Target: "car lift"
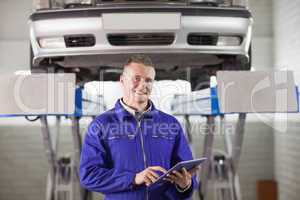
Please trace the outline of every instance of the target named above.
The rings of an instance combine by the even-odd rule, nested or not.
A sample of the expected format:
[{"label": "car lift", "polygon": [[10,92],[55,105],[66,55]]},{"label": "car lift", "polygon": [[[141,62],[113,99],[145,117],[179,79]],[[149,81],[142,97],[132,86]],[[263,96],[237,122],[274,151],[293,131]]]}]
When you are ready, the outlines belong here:
[{"label": "car lift", "polygon": [[[219,75],[218,82],[220,86],[218,89],[214,87],[201,91],[196,91],[189,94],[183,94],[175,95],[171,105],[172,114],[176,116],[183,116],[188,141],[191,145],[193,141],[192,138],[190,116],[201,116],[206,118],[206,122],[203,152],[203,156],[208,158],[209,162],[204,163],[199,174],[201,183],[198,190],[200,200],[208,199],[208,185],[212,186],[214,193],[213,200],[242,200],[238,171],[239,163],[242,149],[246,119],[247,113],[255,113],[298,112],[299,110],[297,103],[298,96],[297,89],[295,90],[293,75],[291,72],[242,72],[226,71],[216,73]],[[220,132],[224,139],[225,149],[220,151],[213,148],[213,144],[217,117],[219,117],[219,122]],[[233,136],[229,131],[226,131],[226,127],[225,114],[232,114],[234,113],[239,115],[236,123]],[[255,91],[258,88],[265,93],[265,97],[255,97]],[[241,96],[238,102],[232,94],[237,91],[241,92]],[[264,98],[269,95],[272,96],[267,102]],[[275,106],[267,108],[265,103]],[[284,93],[279,91],[285,88]],[[231,105],[225,102],[234,102]],[[247,79],[250,83],[243,81]],[[276,96],[276,100],[271,98]],[[244,101],[247,106],[243,105]],[[248,106],[246,102],[250,102]],[[240,104],[242,107],[236,104]]]},{"label": "car lift", "polygon": [[[230,134],[225,130],[226,124],[224,114],[215,114],[214,112],[210,115],[200,110],[198,114],[195,111],[191,114],[190,112],[182,110],[178,112],[178,107],[183,106],[187,106],[185,101],[182,105],[182,101],[177,99],[177,95],[175,94],[173,103],[171,107],[173,110],[173,115],[178,116],[183,116],[187,138],[190,145],[193,143],[191,128],[190,116],[201,116],[206,118],[206,124],[203,151],[203,157],[209,158],[209,162],[206,162],[201,168],[200,176],[201,184],[199,184],[198,192],[200,200],[206,199],[209,179],[213,181],[214,196],[214,200],[241,200],[241,196],[239,184],[239,178],[237,172],[238,164],[241,154],[245,123],[246,117],[246,113],[240,113],[237,121],[233,141]],[[222,136],[223,134],[225,141],[225,153],[222,155],[214,155],[214,151],[213,144],[217,117],[220,117],[220,130]],[[193,100],[188,102],[188,104],[196,104],[198,99]]]},{"label": "car lift", "polygon": [[76,197],[80,196],[84,197],[85,191],[80,188],[79,181],[78,172],[77,174],[79,164],[81,145],[81,137],[79,131],[79,118],[75,117],[71,117],[72,123],[72,130],[73,148],[74,150],[72,158],[70,157],[66,157],[58,158],[57,156],[58,150],[57,145],[59,141],[59,133],[61,121],[61,116],[56,116],[56,129],[54,134],[50,134],[50,129],[48,123],[47,116],[40,116],[45,154],[47,158],[49,167],[49,171],[47,185],[47,189],[46,200],[70,199],[77,199]]},{"label": "car lift", "polygon": [[[76,105],[74,116],[70,117],[72,124],[73,157],[67,157],[57,158],[58,149],[57,145],[59,141],[59,133],[61,121],[61,116],[56,116],[56,126],[55,131],[52,135],[53,137],[53,141],[52,139],[49,126],[48,125],[47,116],[41,116],[40,119],[42,127],[43,140],[44,144],[45,152],[48,162],[50,168],[49,170],[46,200],[88,200],[92,199],[91,193],[88,191],[80,187],[79,177],[78,173],[79,169],[80,156],[81,148],[81,142],[82,140],[80,132],[80,121],[81,117],[90,117],[94,118],[97,114],[93,115],[88,112],[87,111],[90,106],[94,111],[100,113],[106,110],[105,104],[102,104],[103,101],[102,96],[98,96],[98,101],[89,100],[82,96],[82,89],[77,87],[76,92],[75,106]],[[83,106],[84,102],[87,105]]]},{"label": "car lift", "polygon": [[[94,109],[95,104],[99,109],[103,111],[107,108],[99,100],[95,101],[88,100],[82,93],[81,88],[75,90],[75,77],[70,87],[63,91],[63,95],[68,96],[63,99],[59,98],[60,91],[54,85],[70,85],[70,77],[65,77],[61,74],[41,74],[39,75],[30,75],[34,78],[26,78],[30,85],[22,84],[22,89],[25,90],[26,97],[31,98],[28,102],[33,102],[40,106],[40,101],[45,102],[47,105],[52,102],[64,101],[62,105],[67,105],[68,109],[58,106],[58,108],[50,107],[47,112],[35,111],[33,112],[16,110],[18,101],[12,108],[0,107],[0,113],[2,117],[32,116],[37,116],[36,119],[40,119],[45,153],[49,164],[49,171],[47,182],[46,200],[89,200],[92,198],[89,192],[80,187],[79,180],[78,171],[81,147],[81,139],[79,121],[81,117],[96,117],[90,113],[86,116],[83,104],[89,102]],[[201,99],[194,98],[191,102],[186,101],[184,102],[175,96],[173,104],[173,115],[183,115],[186,123],[187,137],[190,143],[193,142],[192,138],[190,118],[189,116],[194,115],[206,117],[206,126],[204,142],[203,156],[209,158],[209,161],[204,164],[200,172],[199,196],[201,200],[208,197],[207,191],[209,183],[213,183],[214,195],[214,200],[242,200],[241,196],[238,173],[237,173],[239,161],[241,153],[246,119],[246,113],[256,112],[261,113],[288,112],[298,112],[298,93],[296,92],[292,77],[287,76],[286,81],[292,84],[285,84],[289,91],[284,96],[288,101],[287,107],[277,107],[267,110],[256,110],[252,108],[246,111],[242,109],[234,110],[227,109],[227,104],[224,105],[225,100],[221,98],[223,94],[221,87],[210,89],[210,94],[209,98],[205,97]],[[58,145],[60,132],[61,118],[63,115],[72,121],[72,129],[73,153],[72,157],[64,157],[58,158]],[[225,153],[221,154],[215,154],[213,146],[216,122],[216,117],[220,117],[220,126],[224,136],[225,142]],[[263,78],[255,72],[242,72],[243,74],[234,74],[234,71],[221,72],[218,84],[222,82],[222,77],[230,77],[239,87],[245,82],[243,77],[246,73],[249,81],[249,74],[255,78]],[[233,139],[225,129],[226,125],[224,113],[238,113],[238,118]],[[16,85],[18,78],[5,77],[4,79],[0,77],[0,82],[11,82],[10,85],[0,85],[4,92],[11,92]],[[197,105],[202,101],[210,102],[211,110],[207,113],[207,106],[205,112],[199,108],[184,110],[190,105]],[[48,116],[56,116],[55,132],[51,134],[48,122]],[[51,95],[47,94],[41,94],[31,89],[34,86],[39,86],[45,84],[45,90],[50,92]],[[35,76],[50,77],[55,76],[54,81],[42,81]],[[264,103],[260,98],[255,99],[251,101],[257,106]],[[243,86],[242,87],[244,100],[248,98],[253,89],[245,93]],[[268,90],[269,86],[265,92],[268,96],[270,91],[275,94],[278,89],[274,87]],[[276,76],[271,72],[266,72],[265,76]],[[276,78],[281,81],[281,85],[280,89],[282,89],[282,82],[277,73]],[[225,94],[236,91],[234,86],[232,90]],[[240,78],[243,82],[239,82],[235,77]],[[12,101],[17,98],[9,99],[5,101]],[[231,95],[229,95],[226,100],[230,100]],[[268,101],[267,104],[277,103]],[[271,85],[275,85],[273,80]],[[7,86],[11,88],[2,88]],[[5,103],[1,105],[9,105]],[[239,102],[244,102],[243,99]],[[255,83],[260,82],[256,80]]]},{"label": "car lift", "polygon": [[[80,187],[78,172],[79,163],[81,148],[80,122],[81,117],[95,117],[89,113],[92,111],[100,113],[104,111],[106,107],[103,103],[103,97],[98,95],[96,98],[89,99],[89,95],[80,88],[75,89],[75,74],[52,74],[19,75],[10,74],[0,76],[0,87],[3,92],[0,95],[3,100],[1,105],[6,105],[0,107],[0,117],[10,118],[15,117],[23,117],[32,122],[40,119],[43,143],[45,155],[48,163],[49,169],[46,186],[46,200],[87,200],[91,199],[90,193]],[[58,157],[60,132],[62,117],[70,119],[72,124],[71,128],[73,148],[71,156]],[[48,122],[49,116],[55,117],[55,126],[53,131],[49,130],[53,128],[50,127]],[[25,100],[30,105],[25,105],[21,100]],[[36,108],[41,108],[41,105],[43,109],[33,109]]]},{"label": "car lift", "polygon": [[[206,199],[208,188],[208,184],[210,180],[213,181],[214,196],[214,200],[241,200],[241,193],[239,183],[239,177],[237,173],[238,165],[241,153],[243,140],[246,117],[246,113],[240,113],[236,125],[234,137],[233,140],[230,136],[226,130],[225,132],[225,119],[224,115],[219,115],[220,121],[221,133],[224,137],[225,143],[225,154],[221,155],[215,155],[213,145],[216,123],[216,118],[219,116],[213,115],[200,115],[206,118],[206,126],[204,142],[203,153],[203,157],[206,157],[210,159],[208,163],[207,161],[201,168],[200,177],[201,183],[198,188],[199,196],[200,200]],[[177,113],[176,116],[180,116],[183,115],[185,120],[187,137],[190,144],[191,145],[193,141],[192,139],[192,135],[190,132],[190,115]]]}]

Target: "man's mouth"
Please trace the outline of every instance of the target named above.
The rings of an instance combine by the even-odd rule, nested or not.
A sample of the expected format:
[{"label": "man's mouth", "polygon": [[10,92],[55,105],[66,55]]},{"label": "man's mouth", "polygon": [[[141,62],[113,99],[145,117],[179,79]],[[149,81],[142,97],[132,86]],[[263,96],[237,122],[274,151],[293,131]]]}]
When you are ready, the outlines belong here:
[{"label": "man's mouth", "polygon": [[147,95],[147,92],[136,91],[135,93],[139,95]]}]

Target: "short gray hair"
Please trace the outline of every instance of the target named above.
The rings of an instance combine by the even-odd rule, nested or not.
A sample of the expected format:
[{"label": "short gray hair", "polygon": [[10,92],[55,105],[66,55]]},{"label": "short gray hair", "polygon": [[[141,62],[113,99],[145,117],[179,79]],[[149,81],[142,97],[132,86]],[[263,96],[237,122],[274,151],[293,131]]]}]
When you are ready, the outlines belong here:
[{"label": "short gray hair", "polygon": [[136,54],[138,55],[133,55],[128,58],[124,66],[126,66],[132,63],[137,63],[142,64],[149,67],[154,67],[152,60],[148,56],[140,54]]}]

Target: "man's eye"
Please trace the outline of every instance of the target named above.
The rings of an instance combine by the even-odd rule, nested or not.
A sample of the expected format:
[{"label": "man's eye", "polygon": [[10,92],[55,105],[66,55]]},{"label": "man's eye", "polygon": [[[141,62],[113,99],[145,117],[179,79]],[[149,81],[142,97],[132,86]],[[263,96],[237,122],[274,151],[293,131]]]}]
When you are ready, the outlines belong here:
[{"label": "man's eye", "polygon": [[145,82],[148,83],[153,83],[153,80],[151,79],[146,79]]},{"label": "man's eye", "polygon": [[134,81],[137,82],[138,82],[142,79],[139,77],[134,77]]}]

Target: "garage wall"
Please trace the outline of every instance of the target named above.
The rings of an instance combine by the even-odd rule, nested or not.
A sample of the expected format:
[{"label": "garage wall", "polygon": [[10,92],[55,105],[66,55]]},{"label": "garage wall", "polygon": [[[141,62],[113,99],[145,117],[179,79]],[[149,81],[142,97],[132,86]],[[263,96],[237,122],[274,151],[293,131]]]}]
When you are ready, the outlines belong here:
[{"label": "garage wall", "polygon": [[34,127],[29,126],[25,127],[9,126],[0,128],[0,194],[0,200],[16,200],[20,199],[27,200],[41,200],[45,199],[46,186],[47,170],[48,167],[44,152],[43,153],[42,138],[38,126]]},{"label": "garage wall", "polygon": [[[275,126],[279,131],[275,131],[275,177],[278,182],[279,196],[279,200],[295,200],[299,199],[300,191],[300,158],[299,154],[300,150],[300,137],[299,133],[300,127],[300,120],[299,115],[287,115],[289,116],[281,116],[279,121],[275,121]],[[273,0],[274,4],[274,43],[275,65],[277,69],[286,69],[294,71],[297,85],[300,84],[300,39],[299,40],[300,32],[300,0],[293,1],[283,0]],[[291,121],[287,124],[285,120],[281,119],[286,117]]]},{"label": "garage wall", "polygon": [[[12,125],[4,125],[8,121],[4,121],[0,127],[0,200],[15,200],[19,199],[28,200],[39,200],[44,199],[47,168],[47,163],[44,155],[40,130],[38,124],[29,127],[26,122],[19,125],[10,122]],[[0,72],[29,69],[29,48],[27,18],[31,11],[32,0],[1,0],[0,3]],[[257,180],[273,178],[273,134],[272,129],[267,125],[254,119],[247,123],[244,148],[242,152],[241,162],[239,170],[244,200],[255,200],[255,184]],[[255,69],[272,69],[273,65],[272,46],[273,42],[272,19],[272,0],[250,0],[249,3],[254,16],[253,58],[253,65]],[[67,126],[63,128],[62,140],[62,152],[71,152],[70,127]],[[195,141],[199,141],[195,144],[195,151],[197,155],[201,155],[203,136],[199,135],[199,132],[195,132]],[[221,137],[216,137],[216,147],[223,148],[223,143]]]},{"label": "garage wall", "polygon": [[300,56],[299,58],[300,52],[300,42],[299,38],[300,30],[299,26],[300,20],[300,1],[298,0],[293,1],[283,0],[274,0],[274,41],[275,49],[274,47],[275,60],[275,64],[276,68],[281,69],[287,69],[295,71],[296,81],[299,86],[300,80],[300,73],[299,66]]},{"label": "garage wall", "polygon": [[265,1],[257,0],[249,0],[249,6],[253,16],[254,21],[253,30],[252,52],[253,56],[253,65],[252,65],[255,70],[271,70],[273,67],[273,32],[272,19],[273,15],[272,8],[272,0],[263,0]]},{"label": "garage wall", "polygon": [[0,0],[0,26],[1,24],[0,33],[0,72],[2,73],[8,71],[25,70],[29,69],[29,29],[27,23],[27,19],[31,12],[32,0]]}]

